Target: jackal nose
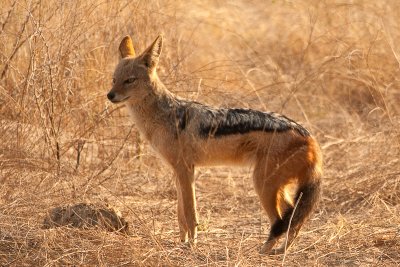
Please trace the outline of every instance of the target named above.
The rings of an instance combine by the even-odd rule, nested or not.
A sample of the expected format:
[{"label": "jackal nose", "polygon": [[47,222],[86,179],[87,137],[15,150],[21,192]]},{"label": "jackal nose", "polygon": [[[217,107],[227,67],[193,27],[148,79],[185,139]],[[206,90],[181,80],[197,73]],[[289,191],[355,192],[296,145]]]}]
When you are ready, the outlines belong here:
[{"label": "jackal nose", "polygon": [[110,92],[107,94],[107,98],[110,100],[113,100],[115,96],[115,93],[114,92]]}]

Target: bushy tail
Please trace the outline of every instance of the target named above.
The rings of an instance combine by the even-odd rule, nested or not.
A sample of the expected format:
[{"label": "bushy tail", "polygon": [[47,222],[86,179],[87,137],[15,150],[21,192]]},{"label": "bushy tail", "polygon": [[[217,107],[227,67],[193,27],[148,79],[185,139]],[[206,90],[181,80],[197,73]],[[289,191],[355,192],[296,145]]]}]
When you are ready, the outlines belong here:
[{"label": "bushy tail", "polygon": [[[322,169],[321,171],[322,160],[319,147],[316,141],[311,137],[308,141],[308,146],[306,158],[307,160],[307,167],[305,171],[300,174],[298,178],[300,183],[294,199],[295,206],[286,205],[286,208],[280,218],[276,219],[272,224],[269,236],[260,251],[262,253],[270,252],[282,234],[287,233],[287,238],[283,248],[274,251],[280,253],[286,251],[296,237],[302,225],[314,209],[319,200],[321,191],[321,181]],[[278,191],[277,194],[281,194],[283,192]],[[278,199],[281,196],[277,195]]]}]

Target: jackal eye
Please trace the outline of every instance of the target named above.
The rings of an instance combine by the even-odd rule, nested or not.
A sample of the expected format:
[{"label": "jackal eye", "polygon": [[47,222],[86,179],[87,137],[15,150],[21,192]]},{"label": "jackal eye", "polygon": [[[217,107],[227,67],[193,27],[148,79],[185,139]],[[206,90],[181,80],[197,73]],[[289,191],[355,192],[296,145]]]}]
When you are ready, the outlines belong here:
[{"label": "jackal eye", "polygon": [[115,84],[116,80],[114,77],[112,80],[112,84]]},{"label": "jackal eye", "polygon": [[124,81],[125,85],[126,84],[132,83],[137,79],[132,77]]}]

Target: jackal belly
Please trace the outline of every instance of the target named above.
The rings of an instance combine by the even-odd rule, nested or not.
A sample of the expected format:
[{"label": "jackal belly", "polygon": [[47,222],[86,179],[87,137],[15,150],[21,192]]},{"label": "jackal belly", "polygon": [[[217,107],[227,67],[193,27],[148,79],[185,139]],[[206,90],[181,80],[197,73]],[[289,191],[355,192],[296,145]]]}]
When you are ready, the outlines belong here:
[{"label": "jackal belly", "polygon": [[210,139],[206,142],[199,149],[195,157],[195,165],[200,166],[211,166],[226,165],[243,166],[251,164],[254,162],[256,157],[254,151],[241,151],[240,144],[227,142],[223,142],[223,140]]},{"label": "jackal belly", "polygon": [[253,164],[257,157],[258,149],[268,148],[269,140],[268,134],[260,132],[258,133],[237,134],[221,137],[223,138],[216,138],[212,137],[196,142],[195,164],[199,166],[233,165],[238,166],[243,166]]}]

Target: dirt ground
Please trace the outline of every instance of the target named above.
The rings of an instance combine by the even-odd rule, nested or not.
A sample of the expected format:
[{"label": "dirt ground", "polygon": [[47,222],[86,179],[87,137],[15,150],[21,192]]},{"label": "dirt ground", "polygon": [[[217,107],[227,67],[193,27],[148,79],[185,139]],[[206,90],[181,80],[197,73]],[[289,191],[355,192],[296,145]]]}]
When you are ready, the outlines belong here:
[{"label": "dirt ground", "polygon": [[[0,266],[400,266],[400,87],[400,27],[398,23],[400,4],[396,1],[197,1],[121,1],[64,1],[42,0],[22,1],[4,0],[0,9]],[[320,204],[286,255],[262,256],[257,253],[269,230],[269,222],[261,207],[252,185],[251,170],[222,167],[198,169],[196,185],[200,226],[198,246],[192,248],[179,242],[174,179],[171,171],[140,136],[122,106],[113,105],[106,99],[115,65],[118,61],[118,45],[123,36],[131,34],[137,51],[142,51],[160,32],[164,35],[165,43],[158,73],[168,89],[182,97],[222,107],[243,107],[280,112],[304,125],[320,142],[324,159],[323,192]],[[89,223],[82,227],[61,226],[51,227],[44,222],[51,211],[75,213],[74,205],[83,205],[84,214],[92,214],[99,223]],[[104,208],[120,212],[110,217],[129,226],[127,231],[109,231],[108,225],[100,222],[100,213],[93,210]]]}]

